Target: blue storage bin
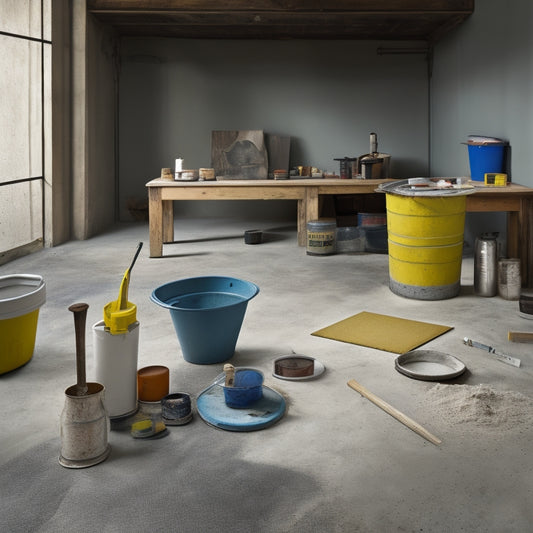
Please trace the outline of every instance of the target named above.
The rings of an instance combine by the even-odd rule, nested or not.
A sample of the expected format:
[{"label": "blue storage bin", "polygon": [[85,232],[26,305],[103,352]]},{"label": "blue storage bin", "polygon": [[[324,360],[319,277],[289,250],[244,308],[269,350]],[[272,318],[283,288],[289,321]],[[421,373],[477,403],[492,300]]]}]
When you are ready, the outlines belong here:
[{"label": "blue storage bin", "polygon": [[500,173],[504,171],[504,144],[491,143],[493,144],[481,145],[468,144],[468,149],[471,175],[471,179],[475,181],[484,181],[484,177],[485,173]]}]

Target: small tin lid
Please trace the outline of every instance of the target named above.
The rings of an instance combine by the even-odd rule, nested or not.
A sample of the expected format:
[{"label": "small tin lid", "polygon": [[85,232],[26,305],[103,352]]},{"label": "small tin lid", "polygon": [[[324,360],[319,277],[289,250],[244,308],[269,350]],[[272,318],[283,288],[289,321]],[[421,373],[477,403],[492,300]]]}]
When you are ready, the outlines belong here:
[{"label": "small tin lid", "polygon": [[332,218],[323,218],[325,219],[312,220],[307,223],[307,228],[309,229],[313,229],[318,230],[328,228],[328,229],[332,228],[336,228],[336,219]]},{"label": "small tin lid", "polygon": [[323,374],[325,370],[325,366],[317,359],[303,355],[293,354],[291,355],[281,356],[274,361],[274,370],[272,375],[279,379],[294,381],[312,380]]},{"label": "small tin lid", "polygon": [[303,356],[290,356],[277,359],[274,363],[275,370],[275,374],[285,377],[304,377],[313,375],[314,371],[314,360],[315,359]]},{"label": "small tin lid", "polygon": [[479,238],[482,240],[495,240],[498,238],[499,234],[499,232],[485,232],[481,234]]}]

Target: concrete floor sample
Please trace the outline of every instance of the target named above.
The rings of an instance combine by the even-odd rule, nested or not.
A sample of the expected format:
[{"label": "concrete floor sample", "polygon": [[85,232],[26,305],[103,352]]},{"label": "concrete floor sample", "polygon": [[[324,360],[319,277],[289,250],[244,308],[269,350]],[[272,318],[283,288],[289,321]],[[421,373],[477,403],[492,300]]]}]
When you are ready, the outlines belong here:
[{"label": "concrete floor sample", "polygon": [[[461,294],[453,299],[433,302],[410,300],[394,295],[388,288],[388,256],[376,254],[341,254],[324,257],[307,256],[304,248],[297,246],[295,228],[276,221],[206,220],[176,220],[176,243],[164,246],[165,258],[149,259],[147,224],[126,225],[86,241],[75,241],[19,259],[0,267],[0,275],[31,273],[43,275],[47,285],[47,303],[41,308],[34,357],[26,366],[0,377],[3,430],[0,439],[0,530],[12,532],[120,531],[239,532],[383,532],[532,531],[533,462],[531,458],[532,423],[505,429],[473,422],[458,424],[434,410],[429,398],[435,383],[410,379],[394,370],[395,354],[312,336],[311,332],[362,311],[451,325],[454,329],[423,346],[455,355],[468,366],[467,373],[447,384],[488,385],[498,391],[515,391],[531,396],[533,358],[530,345],[507,342],[507,330],[531,331],[532,324],[518,316],[518,302],[473,296],[473,259],[464,258]],[[59,419],[64,403],[64,390],[76,382],[74,324],[68,305],[82,301],[89,303],[86,338],[88,379],[93,377],[91,326],[101,319],[103,305],[117,298],[120,282],[140,240],[146,243],[131,274],[129,300],[137,304],[140,324],[139,368],[156,363],[170,367],[170,391],[187,391],[194,397],[222,371],[222,365],[195,365],[184,362],[168,311],[148,300],[153,288],[170,280],[199,275],[228,275],[250,280],[260,286],[260,293],[249,304],[232,362],[236,366],[252,366],[264,371],[266,384],[283,394],[288,404],[287,414],[272,427],[258,432],[238,433],[214,429],[201,420],[193,406],[194,420],[186,426],[170,428],[168,437],[152,441],[133,440],[127,431],[110,432],[111,455],[105,462],[84,470],[63,469],[57,462],[60,449]],[[318,380],[297,382],[278,380],[272,376],[274,358],[294,352],[318,358],[327,368]],[[443,440],[439,447],[431,444],[346,386],[352,378]],[[465,335],[522,359],[522,367],[518,369],[494,360],[488,353],[463,345]],[[264,230],[262,245],[244,245],[243,233],[246,229]]]}]

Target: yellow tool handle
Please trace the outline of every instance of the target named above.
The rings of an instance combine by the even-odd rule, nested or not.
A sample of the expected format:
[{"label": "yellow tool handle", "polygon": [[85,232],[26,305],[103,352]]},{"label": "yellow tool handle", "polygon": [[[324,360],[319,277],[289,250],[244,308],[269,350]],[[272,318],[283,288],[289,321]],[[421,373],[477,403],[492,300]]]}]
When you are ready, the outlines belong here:
[{"label": "yellow tool handle", "polygon": [[353,379],[348,381],[348,386],[355,390],[386,412],[395,418],[409,428],[430,442],[436,445],[440,444],[442,441],[438,438],[430,433],[416,422],[396,409],[374,394],[369,391]]},{"label": "yellow tool handle", "polygon": [[521,332],[509,331],[508,334],[508,340],[512,342],[525,343],[533,343],[533,332]]},{"label": "yellow tool handle", "polygon": [[128,301],[128,297],[129,279],[130,269],[127,269],[122,280],[119,292],[118,305],[118,310],[123,310],[127,308]]}]

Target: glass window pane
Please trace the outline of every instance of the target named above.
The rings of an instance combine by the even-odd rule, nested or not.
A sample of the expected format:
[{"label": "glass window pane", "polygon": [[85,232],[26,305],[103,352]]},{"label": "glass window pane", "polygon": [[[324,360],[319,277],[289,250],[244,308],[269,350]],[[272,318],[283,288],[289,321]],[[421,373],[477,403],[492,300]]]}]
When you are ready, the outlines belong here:
[{"label": "glass window pane", "polygon": [[0,0],[0,31],[41,39],[41,1],[37,0]]}]

